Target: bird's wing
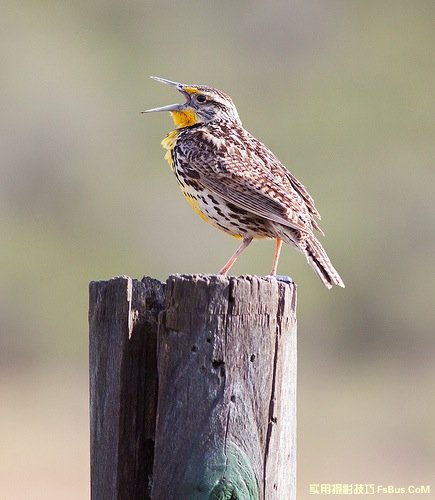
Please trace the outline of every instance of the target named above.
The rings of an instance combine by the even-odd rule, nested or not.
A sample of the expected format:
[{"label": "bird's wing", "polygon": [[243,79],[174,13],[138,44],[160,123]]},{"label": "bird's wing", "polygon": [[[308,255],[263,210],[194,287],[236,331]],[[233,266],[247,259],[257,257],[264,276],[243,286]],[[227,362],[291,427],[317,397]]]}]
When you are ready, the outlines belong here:
[{"label": "bird's wing", "polygon": [[[324,233],[316,220],[316,217],[319,221],[321,217],[316,207],[313,199],[308,192],[305,186],[286,168],[282,164],[275,155],[266,148],[268,155],[268,163],[269,167],[279,178],[280,185],[281,185],[288,190],[293,188],[301,197],[311,216],[311,222],[313,227],[323,235]],[[260,142],[260,141],[247,132],[246,132],[256,149],[260,150],[266,147]]]},{"label": "bird's wing", "polygon": [[229,202],[247,211],[275,222],[306,232],[310,232],[310,228],[296,212],[289,207],[290,203],[283,203],[277,199],[277,192],[275,191],[273,195],[267,193],[268,186],[264,183],[254,184],[251,179],[247,179],[236,174],[226,174],[221,172],[214,175],[215,176],[205,175],[200,177],[200,183],[205,187],[209,189]]},{"label": "bird's wing", "polygon": [[286,169],[286,175],[294,189],[296,190],[303,199],[308,210],[311,216],[311,222],[314,228],[320,232],[324,237],[324,232],[320,227],[316,219],[321,220],[321,217],[316,207],[313,199],[308,192],[304,185],[289,171]]},{"label": "bird's wing", "polygon": [[[183,141],[180,157],[185,157],[190,166],[200,177],[195,180],[230,203],[264,218],[301,231],[311,233],[313,225],[312,217],[304,198],[292,184],[286,174],[287,170],[265,146],[261,148],[249,148],[243,145],[243,140],[235,146],[210,136],[206,132],[199,130]],[[189,154],[189,150],[201,151],[194,155]]]}]

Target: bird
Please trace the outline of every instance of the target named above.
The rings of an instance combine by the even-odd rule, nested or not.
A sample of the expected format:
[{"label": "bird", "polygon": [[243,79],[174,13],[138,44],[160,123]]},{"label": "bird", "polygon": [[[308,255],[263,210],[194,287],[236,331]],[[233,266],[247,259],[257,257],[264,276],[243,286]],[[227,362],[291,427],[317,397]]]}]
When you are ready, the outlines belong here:
[{"label": "bird", "polygon": [[343,281],[333,266],[326,252],[313,232],[324,234],[319,225],[320,216],[312,198],[304,186],[265,145],[248,132],[243,126],[237,110],[230,96],[220,90],[204,85],[185,84],[152,75],[152,79],[175,88],[184,96],[186,102],[149,109],[141,113],[169,111],[176,128],[168,133],[161,143],[166,152],[164,156],[173,172],[184,196],[193,209],[201,218],[215,227],[241,240],[239,247],[219,271],[219,275],[226,275],[238,258],[254,239],[275,239],[275,251],[270,276],[276,276],[278,263],[283,242],[292,246],[304,254],[308,262],[325,286],[330,289],[335,285],[345,288]]}]

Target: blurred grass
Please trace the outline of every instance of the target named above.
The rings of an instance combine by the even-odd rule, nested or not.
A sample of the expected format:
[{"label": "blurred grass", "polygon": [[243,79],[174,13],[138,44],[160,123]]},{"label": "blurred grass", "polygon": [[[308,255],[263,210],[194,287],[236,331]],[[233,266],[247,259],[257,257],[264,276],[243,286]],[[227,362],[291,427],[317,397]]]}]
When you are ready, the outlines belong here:
[{"label": "blurred grass", "polygon": [[[1,19],[0,228],[2,236],[0,302],[2,394],[6,395],[2,432],[3,454],[9,458],[0,485],[7,498],[62,498],[79,498],[87,495],[87,282],[122,274],[138,277],[147,274],[163,279],[173,272],[215,272],[237,242],[203,224],[183,201],[158,143],[171,126],[168,115],[140,116],[141,109],[173,102],[179,97],[146,77],[153,74],[185,82],[211,84],[232,94],[245,126],[266,143],[309,188],[323,217],[326,247],[348,288],[326,292],[298,253],[284,250],[279,272],[291,274],[299,284],[299,498],[308,498],[308,483],[337,482],[427,483],[435,464],[434,412],[433,259],[435,248],[434,202],[435,114],[435,4],[430,1],[300,1],[180,2],[3,2]],[[273,251],[273,242],[259,242],[236,264],[235,273],[268,273]],[[77,439],[69,440],[72,428]]]}]

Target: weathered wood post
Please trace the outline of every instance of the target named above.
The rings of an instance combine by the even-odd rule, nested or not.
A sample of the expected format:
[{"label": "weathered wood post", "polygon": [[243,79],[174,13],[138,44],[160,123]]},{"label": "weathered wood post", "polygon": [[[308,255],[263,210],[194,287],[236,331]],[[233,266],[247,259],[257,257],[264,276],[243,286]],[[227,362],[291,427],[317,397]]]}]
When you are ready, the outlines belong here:
[{"label": "weathered wood post", "polygon": [[166,286],[150,278],[139,281],[123,278],[91,283],[90,290],[91,492],[92,500],[210,500],[217,499],[262,500],[295,500],[296,475],[296,292],[294,283],[252,276],[234,278],[199,275],[175,275],[168,279]]}]

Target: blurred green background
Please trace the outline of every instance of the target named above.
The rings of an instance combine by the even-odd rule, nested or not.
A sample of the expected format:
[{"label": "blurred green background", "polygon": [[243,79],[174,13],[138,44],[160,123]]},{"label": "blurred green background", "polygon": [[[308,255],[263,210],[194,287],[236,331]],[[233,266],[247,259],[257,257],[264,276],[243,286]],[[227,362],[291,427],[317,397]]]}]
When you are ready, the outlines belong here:
[{"label": "blurred green background", "polygon": [[[0,298],[0,384],[2,407],[0,414],[0,497],[7,499],[79,499],[88,497],[87,282],[124,274],[139,278],[147,274],[164,280],[170,273],[214,273],[237,246],[238,242],[203,223],[186,204],[164,159],[160,141],[173,124],[167,114],[141,116],[140,110],[179,101],[176,91],[147,79],[150,74],[188,83],[205,83],[226,91],[233,97],[246,128],[265,142],[311,191],[323,217],[324,245],[348,287],[327,292],[299,254],[285,247],[278,272],[291,275],[299,285],[298,499],[309,498],[309,483],[431,484],[435,468],[434,265],[435,241],[435,1],[330,0],[264,1],[49,1],[37,1],[1,2],[0,35],[0,223],[2,236]],[[274,242],[257,242],[239,260],[233,272],[268,274],[272,261]]]}]

